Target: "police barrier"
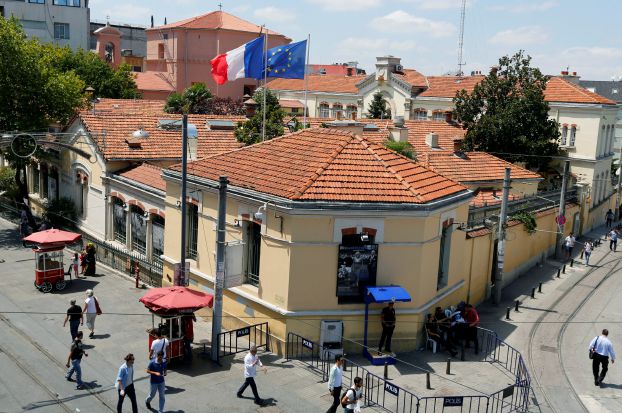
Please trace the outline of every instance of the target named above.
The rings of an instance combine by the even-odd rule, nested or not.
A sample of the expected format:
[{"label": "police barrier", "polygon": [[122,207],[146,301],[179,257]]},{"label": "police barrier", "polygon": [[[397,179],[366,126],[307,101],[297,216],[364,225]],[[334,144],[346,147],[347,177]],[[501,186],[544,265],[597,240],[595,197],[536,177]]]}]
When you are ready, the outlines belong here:
[{"label": "police barrier", "polygon": [[313,341],[291,332],[288,335],[286,346],[286,361],[297,360],[308,365],[308,367],[319,370],[321,361],[320,354],[320,348],[319,344]]},{"label": "police barrier", "polygon": [[258,349],[264,347],[266,351],[269,351],[269,329],[268,322],[252,325],[229,331],[219,333],[217,337],[218,352],[217,363],[223,357],[236,354],[242,352],[249,351],[252,345],[256,346]]}]

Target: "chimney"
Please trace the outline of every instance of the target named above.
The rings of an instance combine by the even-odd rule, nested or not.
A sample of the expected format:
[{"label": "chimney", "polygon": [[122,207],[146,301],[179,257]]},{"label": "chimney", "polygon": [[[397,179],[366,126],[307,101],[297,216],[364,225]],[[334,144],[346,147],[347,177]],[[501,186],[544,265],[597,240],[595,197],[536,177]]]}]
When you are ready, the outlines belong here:
[{"label": "chimney", "polygon": [[404,127],[404,121],[403,116],[397,116],[394,121],[394,124],[388,128],[390,135],[390,140],[397,142],[408,142],[408,129]]},{"label": "chimney", "polygon": [[577,73],[576,71],[570,72],[567,70],[563,70],[560,74],[563,79],[574,84],[579,85],[579,81],[580,77]]},{"label": "chimney", "polygon": [[434,133],[435,132],[431,132],[426,135],[425,142],[430,148],[437,149],[439,148],[438,143],[438,134]]},{"label": "chimney", "polygon": [[465,159],[466,157],[462,149],[461,148],[462,140],[463,139],[457,138],[453,140],[453,149],[454,155],[459,157]]}]

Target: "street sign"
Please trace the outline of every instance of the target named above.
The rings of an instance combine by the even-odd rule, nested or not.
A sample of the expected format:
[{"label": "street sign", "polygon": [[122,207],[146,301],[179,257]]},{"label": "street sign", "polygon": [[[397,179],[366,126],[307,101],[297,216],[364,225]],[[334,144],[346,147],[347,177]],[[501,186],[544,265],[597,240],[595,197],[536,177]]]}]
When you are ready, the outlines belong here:
[{"label": "street sign", "polygon": [[385,383],[384,387],[385,391],[395,396],[399,396],[399,387],[396,386],[390,383],[385,381]]},{"label": "street sign", "polygon": [[446,407],[454,407],[463,406],[463,397],[445,397],[443,400],[443,406]]},{"label": "street sign", "polygon": [[563,215],[558,215],[557,217],[556,215],[555,222],[559,225],[564,225],[566,222],[566,217]]}]

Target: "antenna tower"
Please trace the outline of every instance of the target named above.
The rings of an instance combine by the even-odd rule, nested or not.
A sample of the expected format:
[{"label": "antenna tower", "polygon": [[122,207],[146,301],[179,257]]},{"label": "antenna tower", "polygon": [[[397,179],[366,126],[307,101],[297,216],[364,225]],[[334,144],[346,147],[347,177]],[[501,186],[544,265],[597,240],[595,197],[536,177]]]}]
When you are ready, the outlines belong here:
[{"label": "antenna tower", "polygon": [[463,61],[463,50],[464,28],[465,17],[466,5],[466,0],[462,0],[460,19],[459,41],[458,44],[458,67],[457,76],[463,76],[463,71],[462,69],[465,64]]}]

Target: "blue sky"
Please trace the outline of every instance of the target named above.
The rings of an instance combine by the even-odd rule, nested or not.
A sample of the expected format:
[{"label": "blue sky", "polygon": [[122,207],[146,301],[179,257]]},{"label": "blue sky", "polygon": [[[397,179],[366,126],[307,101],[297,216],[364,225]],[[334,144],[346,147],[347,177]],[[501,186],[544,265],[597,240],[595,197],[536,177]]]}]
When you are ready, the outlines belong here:
[{"label": "blue sky", "polygon": [[[311,35],[311,63],[327,63],[355,61],[369,72],[374,70],[375,56],[390,54],[401,57],[404,67],[416,69],[428,75],[443,74],[457,69],[457,50],[461,0],[298,0],[292,1],[258,0],[222,1],[223,10],[257,24],[262,24],[297,41]],[[622,0],[598,0],[589,2],[574,0],[467,0],[463,58],[466,74],[475,69],[485,72],[502,56],[523,49],[533,57],[533,64],[539,66],[546,74],[557,74],[568,67],[584,79],[595,80],[609,80],[614,76],[622,76],[622,45],[616,33],[619,29],[619,17],[622,13]],[[184,0],[90,0],[91,18],[105,21],[107,15],[114,22],[148,25],[152,14],[157,25],[162,24],[165,17],[169,23],[218,9],[218,1]]]}]

